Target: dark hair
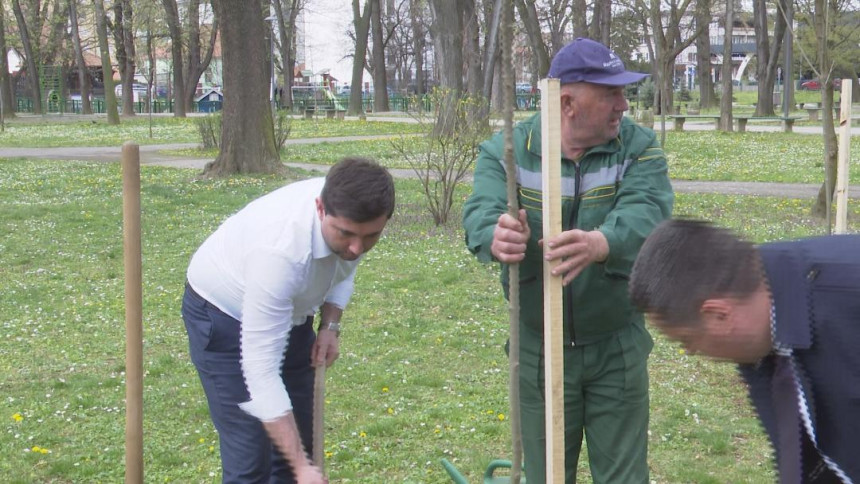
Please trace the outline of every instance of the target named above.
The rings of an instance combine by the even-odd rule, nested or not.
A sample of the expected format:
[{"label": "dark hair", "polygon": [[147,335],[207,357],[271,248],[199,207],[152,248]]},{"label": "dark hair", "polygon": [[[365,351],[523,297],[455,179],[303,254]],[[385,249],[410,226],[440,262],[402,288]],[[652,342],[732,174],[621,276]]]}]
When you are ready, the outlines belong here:
[{"label": "dark hair", "polygon": [[733,297],[746,298],[756,290],[764,279],[759,255],[752,243],[740,239],[727,229],[716,227],[707,222],[694,220],[669,220],[658,225],[645,241],[634,264],[629,285],[631,301],[641,311],[659,316],[666,325],[694,325],[700,321],[699,311],[702,305],[707,299],[718,297]]},{"label": "dark hair", "polygon": [[389,218],[393,215],[395,204],[395,190],[393,180],[388,171],[373,160],[361,158],[344,158],[329,170],[321,195],[321,198],[326,214],[338,217],[344,217],[354,222],[362,223],[376,219],[383,215]]}]

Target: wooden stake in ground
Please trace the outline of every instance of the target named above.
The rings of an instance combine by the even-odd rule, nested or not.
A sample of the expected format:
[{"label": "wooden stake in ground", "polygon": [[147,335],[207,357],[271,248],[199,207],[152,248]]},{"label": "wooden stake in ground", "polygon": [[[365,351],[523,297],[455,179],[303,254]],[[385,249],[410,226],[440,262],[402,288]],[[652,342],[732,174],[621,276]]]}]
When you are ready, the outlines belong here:
[{"label": "wooden stake in ground", "polygon": [[[544,348],[546,447],[546,482],[552,484],[564,484],[565,473],[563,371],[563,318],[562,277],[551,275],[551,270],[562,261],[544,261],[543,274],[544,306]],[[542,154],[542,183],[543,235],[544,241],[560,234],[562,230],[561,215],[561,162],[560,107],[558,102],[541,102]],[[560,83],[558,79],[542,79],[541,84],[541,98],[545,100],[560,100]],[[544,244],[544,251],[549,250]]]},{"label": "wooden stake in ground", "polygon": [[139,146],[127,141],[122,147],[124,265],[125,271],[126,375],[126,448],[125,460],[126,464],[125,480],[126,484],[137,484],[143,482],[143,437],[142,336],[142,273],[141,250],[140,169]]},{"label": "wooden stake in ground", "polygon": [[852,81],[848,79],[842,79],[840,117],[839,124],[840,128],[839,137],[836,188],[836,203],[837,207],[835,227],[835,233],[840,234],[847,232],[847,212],[850,150],[851,142],[851,117],[852,95]]},{"label": "wooden stake in ground", "polygon": [[313,438],[312,461],[324,474],[324,415],[325,383],[326,367],[324,362],[321,366],[316,367],[315,372],[314,392],[313,401]]}]

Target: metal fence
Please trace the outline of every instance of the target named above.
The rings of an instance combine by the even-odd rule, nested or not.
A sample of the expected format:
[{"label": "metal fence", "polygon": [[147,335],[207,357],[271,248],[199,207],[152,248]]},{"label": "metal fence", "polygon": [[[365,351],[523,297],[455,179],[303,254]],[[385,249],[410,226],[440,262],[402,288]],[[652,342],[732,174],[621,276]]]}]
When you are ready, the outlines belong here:
[{"label": "metal fence", "polygon": [[[82,114],[82,100],[66,99],[64,100],[51,100],[42,103],[44,107],[43,112],[54,114]],[[173,100],[154,100],[151,104],[153,113],[173,113]],[[32,98],[18,97],[16,100],[16,112],[23,113],[31,113],[35,111]],[[92,110],[94,114],[105,114],[106,110],[106,102],[101,98],[95,98],[91,100]],[[149,113],[150,105],[150,101],[138,101],[133,104],[134,112],[140,114]],[[192,112],[198,112],[198,102],[192,102]],[[118,100],[118,109],[122,111],[122,103]]]},{"label": "metal fence", "polygon": [[[391,111],[406,112],[420,110],[429,111],[433,108],[430,96],[425,95],[421,97],[393,95],[389,97],[389,107]],[[349,103],[349,98],[345,96],[339,96],[333,99],[323,100],[308,99],[294,100],[293,109],[295,113],[302,113],[311,107],[315,110],[345,110]],[[47,113],[70,114],[82,114],[82,101],[73,99],[51,100],[44,102],[43,112]],[[535,111],[540,109],[540,93],[518,94],[516,96],[516,109],[524,111]],[[156,99],[151,104],[153,113],[172,113],[174,105],[172,100]],[[16,101],[16,112],[23,113],[34,113],[32,98],[18,97]],[[106,102],[101,98],[94,98],[91,102],[93,114],[104,114],[106,110]],[[149,113],[150,105],[149,101],[144,100],[133,103],[135,113],[141,114]],[[372,112],[374,108],[374,97],[362,97],[362,108],[364,112]],[[210,112],[211,108],[193,102],[191,112]],[[118,101],[118,108],[122,110],[122,103]]]}]

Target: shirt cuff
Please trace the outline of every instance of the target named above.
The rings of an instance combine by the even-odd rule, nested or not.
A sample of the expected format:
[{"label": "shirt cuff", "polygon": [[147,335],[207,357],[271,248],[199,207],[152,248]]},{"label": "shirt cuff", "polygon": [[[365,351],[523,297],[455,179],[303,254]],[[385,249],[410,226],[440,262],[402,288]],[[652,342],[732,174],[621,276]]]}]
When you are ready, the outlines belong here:
[{"label": "shirt cuff", "polygon": [[291,401],[285,390],[282,386],[279,388],[274,388],[263,391],[256,392],[256,398],[239,404],[239,407],[248,414],[264,422],[273,421],[289,413],[292,409]]}]

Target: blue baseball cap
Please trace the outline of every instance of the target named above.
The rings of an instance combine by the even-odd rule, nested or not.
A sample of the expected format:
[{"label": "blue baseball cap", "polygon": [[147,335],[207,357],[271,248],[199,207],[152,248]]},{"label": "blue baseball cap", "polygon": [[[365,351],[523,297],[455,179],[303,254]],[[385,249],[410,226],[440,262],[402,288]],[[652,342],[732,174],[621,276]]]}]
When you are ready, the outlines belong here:
[{"label": "blue baseball cap", "polygon": [[649,76],[649,74],[626,71],[622,60],[611,50],[602,44],[593,40],[585,38],[579,38],[566,45],[553,57],[547,77],[559,79],[561,84],[581,82],[612,86],[621,86],[637,82]]}]

